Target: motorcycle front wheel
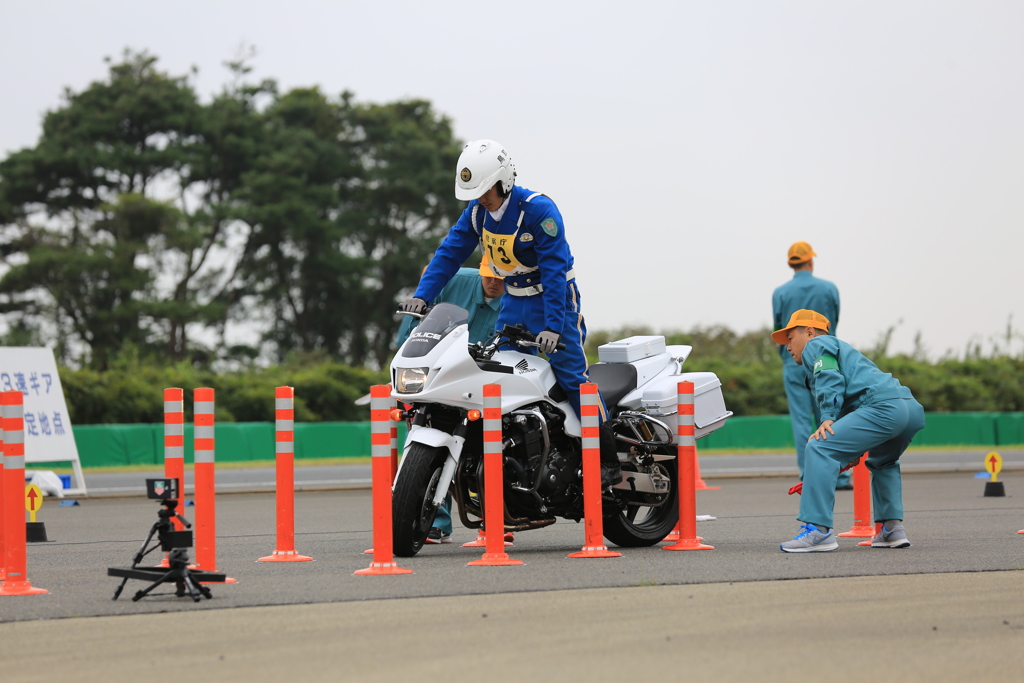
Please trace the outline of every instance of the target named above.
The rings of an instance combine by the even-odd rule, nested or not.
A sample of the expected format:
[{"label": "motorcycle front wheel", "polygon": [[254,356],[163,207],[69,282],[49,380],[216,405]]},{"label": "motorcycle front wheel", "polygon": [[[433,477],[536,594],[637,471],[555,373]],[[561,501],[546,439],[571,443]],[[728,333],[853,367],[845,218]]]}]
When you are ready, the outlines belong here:
[{"label": "motorcycle front wheel", "polygon": [[433,505],[433,500],[447,455],[447,450],[414,442],[406,456],[394,486],[393,497],[393,552],[398,557],[413,557],[422,547],[433,524],[436,509]]},{"label": "motorcycle front wheel", "polygon": [[[656,506],[644,505],[645,499],[631,492],[615,489],[625,507],[611,502],[604,502],[605,515],[603,522],[604,536],[615,545],[622,547],[645,547],[654,545],[662,540],[672,531],[679,519],[678,486],[676,460],[665,461],[660,465],[671,480],[671,490],[660,500]],[[624,469],[624,477],[630,473]]]}]

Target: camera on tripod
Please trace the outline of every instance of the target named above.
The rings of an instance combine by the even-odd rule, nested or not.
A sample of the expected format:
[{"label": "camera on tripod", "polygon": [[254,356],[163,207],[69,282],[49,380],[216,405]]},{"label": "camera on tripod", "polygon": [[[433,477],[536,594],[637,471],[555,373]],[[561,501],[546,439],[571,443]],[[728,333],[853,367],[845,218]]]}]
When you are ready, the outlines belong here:
[{"label": "camera on tripod", "polygon": [[[150,479],[146,478],[147,498],[161,501],[165,509],[158,512],[159,518],[166,523],[158,525],[158,538],[162,552],[169,552],[175,549],[191,548],[193,544],[193,536],[188,522],[174,511],[178,502],[178,482],[177,478],[161,479]],[[178,518],[187,529],[179,531],[173,530],[172,518]]]},{"label": "camera on tripod", "polygon": [[[189,569],[187,549],[193,546],[191,524],[175,510],[178,503],[178,478],[146,479],[147,498],[161,501],[163,508],[158,511],[158,520],[152,527],[140,550],[135,556],[130,568],[108,568],[108,575],[122,578],[122,582],[116,590],[113,599],[117,600],[128,579],[137,579],[152,582],[150,586],[136,593],[132,600],[136,602],[162,583],[175,584],[175,595],[181,597],[187,594],[197,601],[202,597],[211,598],[211,592],[200,583],[225,582],[226,574]],[[139,562],[158,547],[164,552],[169,553],[165,565],[156,567],[140,567]],[[184,530],[174,530],[174,519],[179,521]],[[158,543],[150,544],[155,535]]]},{"label": "camera on tripod", "polygon": [[164,479],[146,479],[147,495],[148,498],[161,500],[174,499],[178,499],[178,480],[175,478]]}]

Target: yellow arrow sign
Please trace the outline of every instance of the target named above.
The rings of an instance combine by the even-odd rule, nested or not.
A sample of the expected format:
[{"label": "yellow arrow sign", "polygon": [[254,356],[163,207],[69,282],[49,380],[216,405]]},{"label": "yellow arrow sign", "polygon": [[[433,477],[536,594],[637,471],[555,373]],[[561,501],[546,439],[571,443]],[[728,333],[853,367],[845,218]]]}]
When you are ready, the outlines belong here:
[{"label": "yellow arrow sign", "polygon": [[39,486],[31,484],[26,486],[25,490],[26,500],[26,508],[30,513],[30,522],[36,523],[36,513],[41,507],[43,500],[43,494]]},{"label": "yellow arrow sign", "polygon": [[985,469],[992,475],[991,480],[992,482],[996,482],[998,473],[1002,470],[1002,457],[996,452],[990,452],[984,457]]}]

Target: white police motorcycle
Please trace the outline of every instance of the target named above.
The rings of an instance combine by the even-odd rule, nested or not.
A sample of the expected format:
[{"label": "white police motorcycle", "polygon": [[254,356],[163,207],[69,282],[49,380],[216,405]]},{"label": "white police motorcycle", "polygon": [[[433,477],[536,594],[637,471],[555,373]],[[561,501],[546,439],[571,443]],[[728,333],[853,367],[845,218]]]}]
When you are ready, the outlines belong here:
[{"label": "white police motorcycle", "polygon": [[[480,528],[484,514],[482,418],[484,384],[501,384],[504,479],[505,531],[520,531],[552,525],[558,517],[578,521],[584,516],[581,456],[581,424],[545,359],[516,349],[537,345],[532,334],[520,327],[506,327],[485,343],[468,344],[468,312],[454,304],[442,303],[431,307],[391,363],[392,396],[405,406],[410,425],[393,490],[393,552],[398,556],[412,556],[422,548],[437,511],[450,490],[457,502],[460,520],[468,528]],[[650,546],[662,540],[678,522],[676,447],[674,443],[678,381],[694,381],[696,434],[699,438],[723,426],[729,415],[715,373],[680,373],[691,346],[665,346],[664,337],[634,337],[599,347],[601,361],[587,371],[605,399],[624,479],[603,493],[604,535],[614,544],[627,547]]]}]

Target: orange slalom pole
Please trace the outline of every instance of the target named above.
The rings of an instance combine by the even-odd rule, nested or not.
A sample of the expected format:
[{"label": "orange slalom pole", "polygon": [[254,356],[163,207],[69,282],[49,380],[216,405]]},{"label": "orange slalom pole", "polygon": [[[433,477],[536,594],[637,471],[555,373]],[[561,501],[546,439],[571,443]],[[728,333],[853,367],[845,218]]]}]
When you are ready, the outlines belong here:
[{"label": "orange slalom pole", "polygon": [[0,591],[0,596],[16,596],[46,594],[47,590],[33,587],[27,576],[27,547],[24,501],[25,486],[24,473],[25,456],[24,443],[24,418],[23,395],[21,391],[7,391],[0,393],[0,413],[3,427],[4,479],[5,492],[4,497],[5,512],[4,521],[5,578]]},{"label": "orange slalom pole", "polygon": [[678,382],[677,439],[677,477],[679,508],[679,538],[675,543],[663,547],[664,550],[679,551],[713,549],[713,547],[702,543],[696,532],[695,460],[696,456],[694,417],[694,386],[691,381]]},{"label": "orange slalom pole", "polygon": [[401,568],[394,562],[393,545],[392,484],[390,441],[390,409],[394,403],[390,397],[392,388],[388,385],[373,385],[371,389],[371,445],[372,467],[373,543],[373,560],[368,568],[355,571],[355,575],[386,575],[411,574],[413,570]]},{"label": "orange slalom pole", "polygon": [[392,486],[397,476],[399,460],[398,449],[398,422],[392,422],[390,429],[390,448],[391,470],[391,474]]},{"label": "orange slalom pole", "polygon": [[[203,571],[217,572],[216,565],[216,505],[215,482],[215,393],[213,388],[197,388],[194,392],[194,463],[195,529],[195,566]],[[235,579],[228,577],[224,583],[237,583]]]},{"label": "orange slalom pole", "polygon": [[585,558],[622,557],[621,553],[609,550],[603,542],[603,510],[601,492],[600,433],[598,397],[598,384],[588,382],[580,386],[582,434],[582,459],[585,525],[585,544],[580,551],[568,555],[569,558]]},{"label": "orange slalom pole", "polygon": [[499,384],[485,384],[483,388],[483,416],[484,484],[483,488],[485,551],[481,559],[468,562],[468,566],[493,566],[522,565],[523,561],[511,559],[505,551],[504,531],[503,468],[503,459],[501,387]]},{"label": "orange slalom pole", "polygon": [[849,532],[836,534],[841,537],[874,537],[876,533],[871,518],[871,506],[870,473],[866,464],[867,452],[858,461],[853,468],[853,481],[854,523]]},{"label": "orange slalom pole", "polygon": [[[184,472],[184,391],[180,388],[165,388],[164,393],[164,474],[166,478],[177,480],[178,500],[178,511],[183,514],[185,489]],[[176,518],[172,520],[176,531],[184,530],[183,524]]]},{"label": "orange slalom pole", "polygon": [[3,425],[2,412],[0,412],[0,585],[4,581],[6,574],[6,559],[5,544],[6,534],[5,523],[6,505],[4,501],[6,500],[5,494],[6,484],[4,462],[5,459],[3,447]]},{"label": "orange slalom pole", "polygon": [[289,562],[312,561],[311,557],[298,554],[294,546],[294,388],[286,386],[282,386],[275,389],[275,446],[276,468],[276,548],[272,555],[259,558],[258,562]]}]

